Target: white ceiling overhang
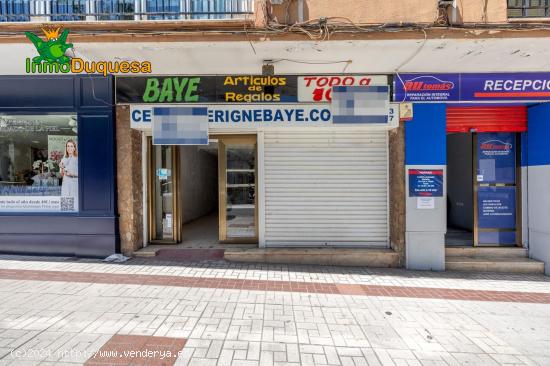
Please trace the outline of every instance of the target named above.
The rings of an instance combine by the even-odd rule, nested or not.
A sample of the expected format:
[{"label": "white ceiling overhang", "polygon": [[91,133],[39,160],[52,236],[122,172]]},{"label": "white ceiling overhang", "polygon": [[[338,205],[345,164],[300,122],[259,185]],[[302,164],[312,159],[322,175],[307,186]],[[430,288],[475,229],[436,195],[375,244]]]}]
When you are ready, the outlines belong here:
[{"label": "white ceiling overhang", "polygon": [[[276,74],[353,73],[372,73],[393,74],[396,70],[402,72],[511,72],[550,71],[550,49],[547,38],[490,38],[483,39],[380,40],[326,41],[322,42],[306,41],[219,42],[130,42],[74,43],[76,56],[88,61],[109,61],[134,60],[151,62],[153,74],[260,74],[264,60],[274,60]],[[31,43],[2,43],[0,47],[0,75],[25,75],[25,59],[34,57],[38,54]]]}]

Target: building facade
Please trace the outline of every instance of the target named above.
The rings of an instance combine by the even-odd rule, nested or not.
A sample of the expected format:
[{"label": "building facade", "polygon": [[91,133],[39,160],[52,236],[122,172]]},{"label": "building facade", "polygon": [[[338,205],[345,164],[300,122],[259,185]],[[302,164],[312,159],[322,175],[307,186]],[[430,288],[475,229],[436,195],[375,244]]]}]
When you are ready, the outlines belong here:
[{"label": "building facade", "polygon": [[[119,61],[112,69],[88,67],[91,72],[113,74],[116,81],[105,107],[115,111],[113,154],[104,157],[117,173],[105,176],[113,193],[110,211],[118,235],[112,236],[126,255],[152,243],[182,241],[197,232],[205,236],[198,241],[253,243],[260,249],[319,247],[383,250],[392,258],[380,265],[439,270],[455,267],[448,253],[464,247],[491,247],[493,258],[503,258],[510,246],[519,248],[531,258],[547,263],[550,259],[549,200],[544,185],[549,153],[539,132],[547,131],[546,110],[550,53],[546,46],[548,2],[502,0],[353,2],[290,0],[174,1],[73,1],[71,6],[53,1],[12,1],[0,10],[0,27],[8,34],[0,39],[2,75],[30,77],[25,60],[35,58],[37,50],[23,32],[39,32],[41,27],[54,24],[70,30],[67,55],[82,62]],[[361,123],[338,119],[346,114],[330,94],[344,87],[349,97],[354,86],[368,89],[375,103],[362,115]],[[482,98],[457,96],[464,82],[477,75],[489,82],[502,80],[501,88],[476,92],[524,93],[512,99],[504,95]],[[194,121],[184,146],[179,146],[177,120]],[[32,253],[37,249],[22,244],[17,251]],[[1,232],[10,241],[14,234],[8,226]],[[52,248],[47,254],[67,254]],[[70,73],[87,73],[85,66]],[[43,173],[41,168],[30,173],[33,177]],[[91,250],[90,254],[103,255],[107,252]],[[92,101],[97,99],[96,89],[92,87]]]}]

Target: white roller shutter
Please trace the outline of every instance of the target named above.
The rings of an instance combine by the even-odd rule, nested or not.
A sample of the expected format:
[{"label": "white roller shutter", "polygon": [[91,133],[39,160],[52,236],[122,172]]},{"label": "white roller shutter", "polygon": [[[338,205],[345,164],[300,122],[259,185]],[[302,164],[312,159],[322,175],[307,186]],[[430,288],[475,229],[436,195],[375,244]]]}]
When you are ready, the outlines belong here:
[{"label": "white roller shutter", "polygon": [[267,246],[318,246],[322,245],[343,246],[388,246],[388,144],[387,131],[339,132],[338,131],[318,131],[265,132],[264,139],[265,225],[265,238]]}]

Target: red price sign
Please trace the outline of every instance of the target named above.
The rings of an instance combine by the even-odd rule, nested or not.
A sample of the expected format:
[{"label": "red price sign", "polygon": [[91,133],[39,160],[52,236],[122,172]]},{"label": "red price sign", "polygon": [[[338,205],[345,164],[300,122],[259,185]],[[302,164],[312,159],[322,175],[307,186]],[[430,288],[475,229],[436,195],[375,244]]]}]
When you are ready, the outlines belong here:
[{"label": "red price sign", "polygon": [[384,75],[324,75],[320,76],[302,76],[298,78],[298,102],[330,102],[332,89],[333,86],[351,86],[388,85],[388,78]]}]

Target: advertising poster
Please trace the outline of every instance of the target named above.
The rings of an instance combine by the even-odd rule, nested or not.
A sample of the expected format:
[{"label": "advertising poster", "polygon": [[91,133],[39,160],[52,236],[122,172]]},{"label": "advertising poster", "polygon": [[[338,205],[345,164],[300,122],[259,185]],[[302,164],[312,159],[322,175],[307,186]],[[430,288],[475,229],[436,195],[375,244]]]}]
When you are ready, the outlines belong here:
[{"label": "advertising poster", "polygon": [[[47,115],[28,115],[4,116],[0,125],[0,212],[78,212],[79,184],[79,152],[76,126],[77,122],[76,116],[63,114],[49,114]],[[75,135],[70,135],[71,130]]]},{"label": "advertising poster", "polygon": [[478,139],[477,154],[478,158],[477,173],[476,180],[480,183],[506,183],[511,184],[515,183],[516,177],[516,158],[515,137],[514,133],[478,133]]},{"label": "advertising poster", "polygon": [[54,161],[59,164],[64,155],[65,145],[68,140],[74,140],[77,144],[77,136],[61,135],[48,135],[48,158]]},{"label": "advertising poster", "polygon": [[409,197],[443,197],[443,170],[427,170],[409,169]]},{"label": "advertising poster", "polygon": [[479,228],[510,229],[514,229],[516,225],[515,187],[487,187],[483,186],[478,188],[478,222]]}]

